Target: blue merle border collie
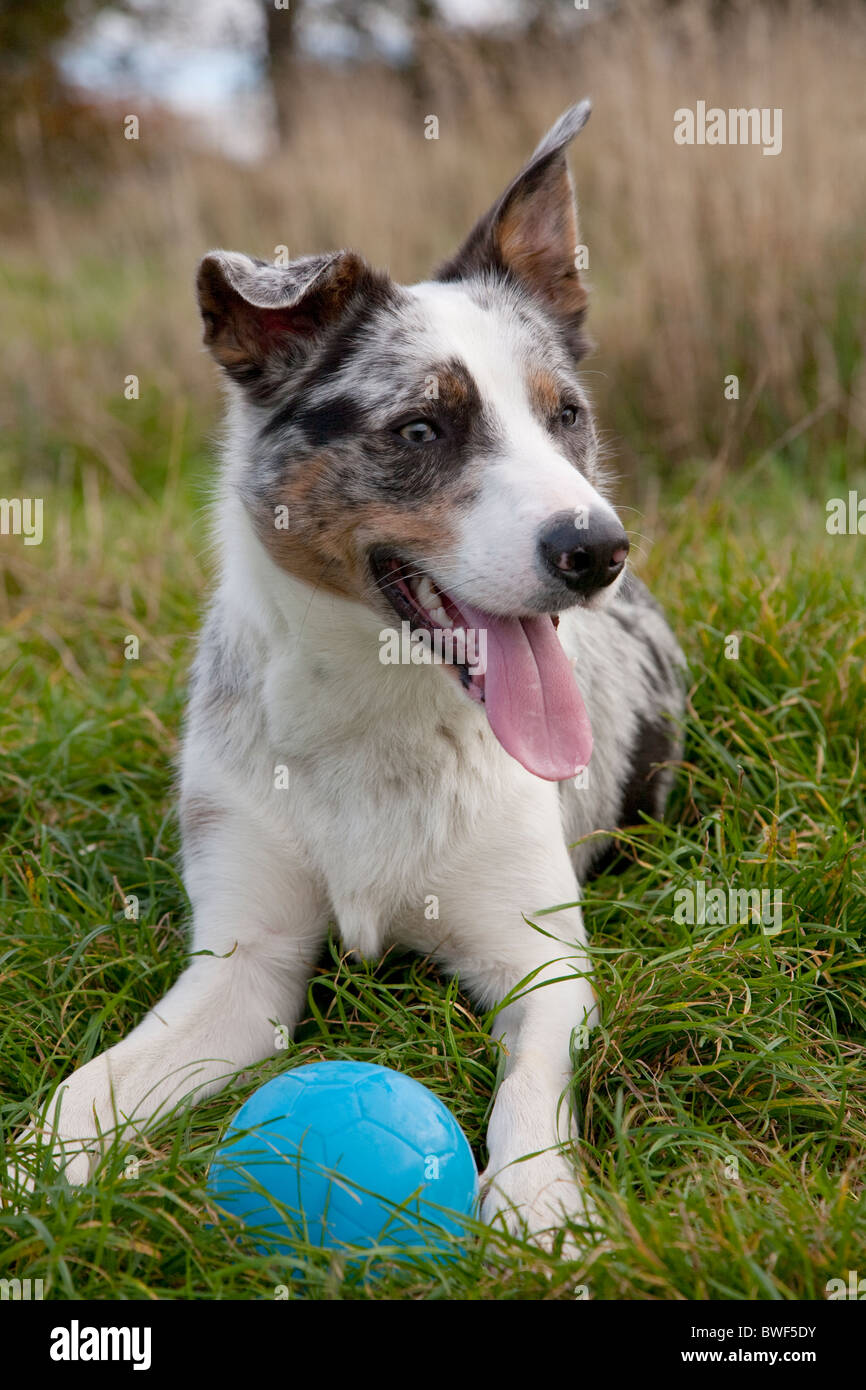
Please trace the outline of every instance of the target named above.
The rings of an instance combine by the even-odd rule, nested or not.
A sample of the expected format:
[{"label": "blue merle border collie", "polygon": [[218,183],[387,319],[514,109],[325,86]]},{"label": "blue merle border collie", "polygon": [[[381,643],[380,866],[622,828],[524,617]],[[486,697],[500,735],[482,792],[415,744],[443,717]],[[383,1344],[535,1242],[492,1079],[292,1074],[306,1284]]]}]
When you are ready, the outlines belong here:
[{"label": "blue merle border collie", "polygon": [[[659,609],[627,567],[628,537],[605,494],[591,409],[576,366],[585,352],[586,290],[576,269],[577,213],[564,150],[590,114],[585,101],[565,112],[455,255],[424,283],[403,287],[350,251],[307,256],[283,267],[224,250],[206,255],[197,274],[205,343],[225,374],[229,399],[217,527],[221,571],[195,662],[182,759],[180,804],[185,881],[193,907],[193,957],[178,982],[128,1036],[63,1083],[41,1123],[73,1182],[88,1177],[107,1131],[133,1132],[173,1106],[210,1093],[275,1049],[275,1022],[294,1028],[332,920],[347,949],[374,959],[393,943],[431,956],[486,1010],[509,998],[495,1019],[505,1058],[487,1132],[488,1163],[481,1180],[481,1216],[551,1244],[557,1230],[585,1220],[570,1103],[572,1036],[596,1015],[578,885],[611,845],[610,831],[663,810],[679,743],[682,655]],[[436,660],[432,638],[483,633],[484,662]],[[383,661],[383,634],[394,629],[425,639],[425,660]],[[532,914],[563,903],[537,930]]]}]

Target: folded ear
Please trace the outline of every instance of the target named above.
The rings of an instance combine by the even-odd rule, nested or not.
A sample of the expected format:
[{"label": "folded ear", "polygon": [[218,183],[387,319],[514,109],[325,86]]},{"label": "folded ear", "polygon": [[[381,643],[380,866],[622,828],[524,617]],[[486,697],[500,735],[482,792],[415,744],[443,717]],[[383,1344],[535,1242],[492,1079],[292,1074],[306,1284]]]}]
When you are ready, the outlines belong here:
[{"label": "folded ear", "polygon": [[586,311],[587,295],[575,265],[578,231],[573,189],[564,150],[589,119],[591,107],[587,100],[565,111],[538,146],[529,161],[487,213],[480,219],[456,254],[436,271],[436,280],[456,281],[485,271],[510,272],[546,306],[559,323],[568,346],[577,358],[588,350],[580,330]]},{"label": "folded ear", "polygon": [[286,372],[305,358],[320,335],[339,320],[366,283],[379,279],[358,254],[348,251],[302,258],[283,267],[233,252],[211,251],[198,267],[197,292],[204,325],[204,341],[216,360],[255,399],[262,400],[285,378]]}]

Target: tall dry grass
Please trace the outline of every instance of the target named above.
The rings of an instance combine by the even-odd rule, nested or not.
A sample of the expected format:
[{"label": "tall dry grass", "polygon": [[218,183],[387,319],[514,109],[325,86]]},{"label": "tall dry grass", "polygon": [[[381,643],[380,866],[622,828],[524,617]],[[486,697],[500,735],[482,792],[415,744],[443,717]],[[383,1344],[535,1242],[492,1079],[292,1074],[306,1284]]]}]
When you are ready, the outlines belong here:
[{"label": "tall dry grass", "polygon": [[[0,425],[16,440],[15,457],[37,472],[89,460],[126,491],[138,490],[144,449],[176,450],[211,418],[215,401],[213,373],[201,350],[191,286],[196,260],[217,243],[268,256],[282,243],[295,253],[352,244],[401,278],[418,277],[448,252],[518,166],[549,122],[572,100],[590,94],[596,110],[572,152],[593,293],[592,327],[600,346],[586,376],[623,464],[697,454],[733,463],[798,438],[804,451],[841,446],[859,456],[866,427],[863,230],[866,219],[866,20],[863,10],[732,6],[720,27],[699,0],[673,8],[638,2],[589,24],[498,49],[495,63],[474,44],[431,32],[424,49],[424,75],[441,138],[425,140],[423,114],[398,74],[383,69],[301,70],[296,77],[294,135],[286,147],[253,168],[241,166],[199,149],[183,126],[144,112],[140,142],[124,141],[119,117],[108,124],[101,148],[58,164],[37,113],[21,113],[17,126],[18,164],[1,212],[5,368],[8,384]],[[673,141],[673,112],[702,100],[715,105],[783,108],[783,152],[771,159],[754,147],[679,147]],[[134,411],[123,401],[123,379],[132,372],[141,378],[143,398]],[[740,378],[740,401],[725,401],[722,381],[731,372]]]}]

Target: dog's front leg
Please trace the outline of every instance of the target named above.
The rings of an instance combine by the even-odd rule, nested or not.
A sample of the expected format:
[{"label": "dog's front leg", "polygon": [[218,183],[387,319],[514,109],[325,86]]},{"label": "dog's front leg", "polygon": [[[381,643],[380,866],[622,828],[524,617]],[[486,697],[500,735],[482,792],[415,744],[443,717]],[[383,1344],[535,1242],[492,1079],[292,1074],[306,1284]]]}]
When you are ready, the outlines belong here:
[{"label": "dog's front leg", "polygon": [[[504,1068],[489,1123],[487,1139],[489,1161],[482,1178],[482,1218],[491,1224],[501,1219],[510,1231],[527,1228],[532,1235],[555,1232],[567,1218],[584,1219],[588,1210],[576,1174],[574,1148],[577,1132],[569,1103],[572,1039],[579,1043],[595,1018],[595,1001],[590,982],[581,909],[576,905],[536,918],[538,932],[523,919],[544,906],[577,902],[580,892],[564,844],[554,846],[523,841],[480,856],[471,873],[462,877],[441,908],[442,939],[437,955],[484,1008],[504,1002],[492,1029],[504,1049]],[[558,825],[551,833],[562,842]],[[552,1244],[550,1234],[541,1243]]]},{"label": "dog's front leg", "polygon": [[500,1217],[509,1230],[518,1231],[525,1225],[531,1234],[556,1231],[566,1218],[583,1219],[588,1211],[576,1174],[574,1144],[578,1136],[570,1102],[572,1037],[587,1030],[594,1020],[594,999],[587,979],[576,972],[587,972],[587,960],[573,950],[575,921],[566,925],[562,919],[576,914],[561,913],[540,919],[544,927],[563,937],[562,944],[546,940],[544,950],[531,949],[536,943],[510,941],[510,960],[500,968],[502,996],[517,995],[497,1015],[493,1030],[504,1050],[504,1071],[494,1102],[487,1133],[488,1165],[482,1177],[482,1218],[492,1224]]},{"label": "dog's front leg", "polygon": [[276,1023],[292,1031],[301,1015],[308,980],[327,928],[328,908],[322,889],[284,846],[271,843],[264,828],[224,812],[203,830],[188,857],[186,879],[193,906],[193,960],[172,988],[127,1037],[80,1068],[58,1088],[46,1112],[25,1138],[34,1143],[38,1132],[73,1184],[87,1181],[97,1156],[112,1135],[129,1137],[178,1106],[216,1092],[240,1069],[272,1054],[277,1044]]}]

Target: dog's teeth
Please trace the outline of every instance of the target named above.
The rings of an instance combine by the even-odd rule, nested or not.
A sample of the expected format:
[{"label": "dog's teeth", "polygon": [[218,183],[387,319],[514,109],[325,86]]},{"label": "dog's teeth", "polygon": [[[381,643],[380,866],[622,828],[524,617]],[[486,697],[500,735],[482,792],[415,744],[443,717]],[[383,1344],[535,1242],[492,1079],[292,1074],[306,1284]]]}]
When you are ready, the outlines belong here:
[{"label": "dog's teeth", "polygon": [[426,575],[420,578],[417,583],[415,589],[415,594],[419,602],[429,611],[430,611],[436,606],[439,596],[432,583]]},{"label": "dog's teeth", "polygon": [[450,628],[452,624],[441,602],[441,595],[429,577],[425,575],[416,581],[413,592],[416,599],[438,626],[445,628]]}]

